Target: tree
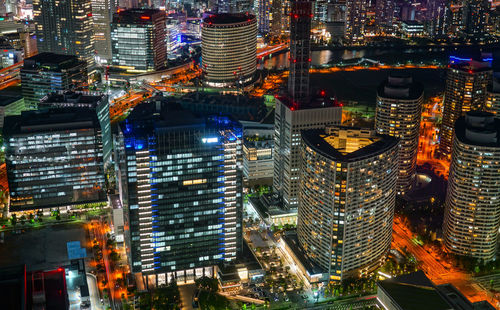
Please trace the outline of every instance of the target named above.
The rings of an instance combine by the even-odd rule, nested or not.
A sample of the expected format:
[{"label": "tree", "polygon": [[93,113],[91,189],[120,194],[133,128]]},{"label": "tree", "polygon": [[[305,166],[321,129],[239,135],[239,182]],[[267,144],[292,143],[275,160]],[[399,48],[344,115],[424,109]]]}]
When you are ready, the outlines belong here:
[{"label": "tree", "polygon": [[17,223],[17,218],[16,214],[12,214],[11,220],[9,221],[11,221],[11,225],[15,227]]},{"label": "tree", "polygon": [[218,283],[217,279],[205,276],[204,276],[195,280],[195,284],[198,289],[203,289],[212,292],[217,292],[218,290]]}]

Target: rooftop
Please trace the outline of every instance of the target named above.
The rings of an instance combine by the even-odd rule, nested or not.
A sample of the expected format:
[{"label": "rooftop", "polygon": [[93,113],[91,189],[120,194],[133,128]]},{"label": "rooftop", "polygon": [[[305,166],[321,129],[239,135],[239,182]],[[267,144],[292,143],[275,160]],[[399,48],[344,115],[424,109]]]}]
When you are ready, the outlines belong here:
[{"label": "rooftop", "polygon": [[105,95],[98,93],[83,92],[65,91],[59,92],[53,92],[42,98],[38,106],[41,107],[89,107],[96,108],[98,104],[102,101]]},{"label": "rooftop", "polygon": [[0,92],[0,106],[4,107],[8,105],[23,99],[23,96],[7,95],[1,94]]},{"label": "rooftop", "polygon": [[493,114],[487,112],[477,111],[471,111],[466,113],[466,115],[459,118],[455,124],[455,134],[458,139],[465,144],[489,147],[500,148],[500,119],[496,119]]},{"label": "rooftop", "polygon": [[390,279],[378,283],[379,288],[383,289],[399,307],[400,309],[407,310],[420,310],[424,309],[431,310],[451,310],[453,309],[440,295],[434,287],[424,286],[414,284],[402,283]]},{"label": "rooftop", "polygon": [[51,71],[59,71],[66,68],[73,67],[78,64],[81,63],[76,56],[72,55],[56,54],[54,53],[44,52],[25,59],[23,69],[37,69],[42,68],[47,69]]},{"label": "rooftop", "polygon": [[6,116],[4,124],[4,134],[7,136],[18,134],[26,134],[38,132],[57,131],[71,129],[81,129],[92,128],[98,124],[96,113],[84,108],[69,108],[61,109],[58,108],[54,109],[47,109],[27,111],[23,111],[21,115],[11,116]]},{"label": "rooftop", "polygon": [[217,25],[228,25],[255,21],[255,16],[247,13],[223,13],[217,14],[210,15],[204,19],[204,26]]},{"label": "rooftop", "polygon": [[324,156],[334,161],[349,162],[357,161],[368,157],[372,157],[380,154],[391,148],[396,146],[399,142],[398,138],[385,135],[380,135],[371,130],[351,127],[336,126],[323,129],[314,129],[302,131],[302,138],[305,144]]},{"label": "rooftop", "polygon": [[399,75],[391,74],[384,82],[380,84],[377,90],[378,96],[383,98],[398,99],[411,100],[415,100],[423,96],[424,89],[422,84],[413,81],[413,77],[406,75]]},{"label": "rooftop", "polygon": [[113,14],[113,23],[120,23],[129,24],[127,23],[136,24],[150,24],[154,18],[160,17],[162,16],[166,18],[166,12],[161,10],[155,9],[146,9],[132,8],[134,9],[120,10]]}]

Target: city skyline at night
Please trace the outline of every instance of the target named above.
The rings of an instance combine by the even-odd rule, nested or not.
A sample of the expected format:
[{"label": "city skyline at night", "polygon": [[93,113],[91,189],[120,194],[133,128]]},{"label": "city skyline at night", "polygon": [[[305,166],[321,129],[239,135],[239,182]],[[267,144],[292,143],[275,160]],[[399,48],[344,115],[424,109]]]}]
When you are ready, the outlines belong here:
[{"label": "city skyline at night", "polygon": [[484,0],[186,0],[173,1],[153,0],[7,0],[0,4],[0,263],[1,309],[100,310],[283,309],[500,310],[500,65],[500,2]]}]

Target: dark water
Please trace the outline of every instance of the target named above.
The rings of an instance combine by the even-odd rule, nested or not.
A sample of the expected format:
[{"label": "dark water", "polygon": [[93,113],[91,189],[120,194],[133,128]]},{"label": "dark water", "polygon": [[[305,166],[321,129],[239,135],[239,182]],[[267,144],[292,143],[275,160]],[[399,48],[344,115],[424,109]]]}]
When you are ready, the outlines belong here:
[{"label": "dark water", "polygon": [[[430,63],[432,62],[447,63],[450,55],[460,56],[465,55],[469,55],[473,51],[481,51],[487,53],[492,51],[493,47],[486,47],[479,49],[475,47],[417,47],[413,48],[376,48],[348,49],[339,49],[312,51],[311,55],[312,65],[315,66],[331,63],[339,63],[343,61],[358,58],[366,58],[379,61],[385,64],[390,64],[405,63],[410,61],[413,63]],[[288,53],[283,53],[264,60],[264,67],[268,69],[282,69],[288,67]]]},{"label": "dark water", "polygon": [[318,90],[325,90],[330,94],[337,97],[337,99],[346,103],[353,100],[359,104],[371,106],[375,106],[376,90],[379,84],[387,77],[390,72],[404,72],[412,76],[414,80],[422,83],[424,87],[425,97],[435,96],[444,90],[445,84],[445,69],[440,69],[436,70],[430,69],[406,69],[402,70],[385,70],[375,71],[367,70],[338,72],[329,74],[312,74],[310,78],[311,91]]},{"label": "dark water", "polygon": [[[413,76],[414,80],[423,84],[426,97],[434,96],[444,91],[446,73],[444,69],[415,69],[393,70],[388,69],[375,71],[371,70],[347,71],[324,74],[311,74],[311,91],[320,90],[325,90],[339,100],[346,102],[353,101],[359,104],[372,106],[375,104],[376,88],[392,71],[399,72],[404,72]],[[394,64],[411,62],[416,63],[429,63],[434,62],[446,64],[450,55],[459,55],[463,51],[453,48],[440,48],[389,49],[332,50],[312,51],[312,66],[317,66],[330,63],[338,63],[346,60],[358,58],[367,58],[387,64]],[[282,53],[264,61],[264,66],[269,69],[283,69],[288,67],[288,53]]]}]

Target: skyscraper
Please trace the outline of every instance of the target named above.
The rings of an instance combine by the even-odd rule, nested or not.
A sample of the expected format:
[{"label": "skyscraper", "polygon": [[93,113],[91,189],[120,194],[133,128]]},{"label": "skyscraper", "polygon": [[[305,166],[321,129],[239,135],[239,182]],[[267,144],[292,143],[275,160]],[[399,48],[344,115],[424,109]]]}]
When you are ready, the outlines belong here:
[{"label": "skyscraper", "polygon": [[323,128],[328,125],[340,125],[342,116],[342,108],[329,99],[313,101],[307,104],[303,104],[298,108],[293,105],[287,97],[276,99],[275,118],[274,151],[274,165],[273,192],[279,195],[283,201],[283,208],[289,210],[297,210],[299,201],[299,182],[301,162],[300,148],[301,142],[301,130]]},{"label": "skyscraper", "polygon": [[75,55],[86,62],[88,68],[94,67],[94,45],[93,24],[91,4],[91,0],[70,0],[66,1],[50,0],[33,0],[33,17],[35,24],[38,51],[70,55]]},{"label": "skyscraper", "polygon": [[497,73],[494,73],[492,79],[492,83],[488,86],[487,90],[485,107],[484,110],[491,113],[495,115],[496,118],[500,118],[500,75],[499,77]]},{"label": "skyscraper", "polygon": [[375,22],[377,27],[379,31],[383,31],[387,27],[392,27],[394,18],[395,4],[393,0],[376,0],[375,9]]},{"label": "skyscraper", "polygon": [[215,87],[230,87],[232,86],[241,87],[255,81],[256,66],[257,56],[256,52],[257,42],[257,22],[254,15],[247,14],[234,14],[224,13],[211,15],[204,19],[202,26],[202,64],[205,71],[206,84]]},{"label": "skyscraper", "polygon": [[68,108],[24,112],[19,116],[10,116],[5,118],[4,133],[6,148],[6,156],[7,172],[10,194],[10,207],[12,211],[31,210],[53,207],[67,207],[89,203],[106,201],[105,182],[103,167],[102,140],[100,125],[96,113],[86,109],[76,109]]},{"label": "skyscraper", "polygon": [[297,235],[299,243],[306,257],[328,274],[330,281],[339,281],[347,278],[363,276],[380,266],[384,261],[392,240],[392,227],[396,193],[396,183],[398,172],[398,138],[377,134],[371,130],[343,127],[327,127],[326,129],[306,130],[302,132],[302,165],[300,183],[300,200],[298,214]]},{"label": "skyscraper", "polygon": [[83,108],[95,112],[98,118],[101,130],[103,155],[103,159],[105,168],[110,164],[113,149],[113,145],[110,120],[109,105],[108,96],[97,92],[93,93],[92,92],[74,91],[60,91],[56,92],[50,93],[43,97],[38,104],[38,108]]},{"label": "skyscraper", "polygon": [[207,274],[212,275],[212,267],[220,263],[234,261],[241,249],[242,185],[241,160],[241,127],[238,123],[226,117],[207,117],[199,118],[188,112],[160,101],[147,105],[138,106],[121,126],[125,152],[126,165],[125,205],[128,209],[130,221],[131,261],[132,271],[154,277],[159,285],[175,277],[179,281],[192,279]]},{"label": "skyscraper", "polygon": [[477,38],[485,34],[486,32],[487,20],[487,16],[489,9],[490,4],[489,4],[488,0],[465,0],[464,2],[463,11],[465,23],[464,24],[464,31],[466,35],[473,36]]},{"label": "skyscraper", "polygon": [[364,39],[364,33],[365,25],[366,21],[367,1],[363,0],[346,0],[346,9],[345,36],[347,41],[352,42],[360,41]]},{"label": "skyscraper", "polygon": [[422,85],[413,81],[412,77],[408,76],[402,76],[390,75],[379,87],[377,91],[375,126],[377,133],[396,137],[400,139],[399,161],[399,175],[397,185],[397,190],[399,195],[404,195],[413,187],[416,176],[417,156],[421,114],[421,111],[424,98]]},{"label": "skyscraper", "polygon": [[439,152],[444,155],[450,155],[452,150],[452,144],[454,125],[456,120],[467,111],[478,110],[482,110],[486,97],[486,90],[491,78],[492,71],[489,63],[470,59],[462,59],[455,57],[451,57],[451,62],[447,70],[447,74],[442,123],[440,131],[440,139]]},{"label": "skyscraper", "polygon": [[88,83],[87,67],[85,62],[80,60],[75,56],[47,53],[41,53],[24,60],[24,64],[20,71],[21,77],[22,92],[25,101],[26,107],[30,109],[36,109],[39,100],[48,94],[55,91],[75,90]]},{"label": "skyscraper", "polygon": [[309,71],[311,59],[310,56],[310,38],[311,30],[312,8],[312,2],[307,0],[291,0],[290,25],[290,71],[288,79],[288,92],[293,105],[298,105],[301,101],[308,100],[309,96]]},{"label": "skyscraper", "polygon": [[296,1],[292,2],[290,38],[290,73],[288,83],[288,95],[276,99],[275,115],[274,154],[274,165],[273,192],[282,199],[284,209],[296,211],[298,206],[299,184],[301,130],[322,128],[327,125],[340,125],[342,116],[342,108],[323,91],[317,96],[310,96],[309,91],[310,43],[311,9],[311,1]]},{"label": "skyscraper", "polygon": [[112,64],[131,72],[142,72],[158,70],[165,68],[167,64],[166,31],[166,15],[165,11],[153,9],[128,9],[130,10],[119,11],[113,15],[112,31],[111,35],[112,53]]},{"label": "skyscraper", "polygon": [[97,56],[101,63],[111,63],[112,58],[111,41],[111,27],[112,15],[114,11],[115,13],[116,0],[92,0],[92,14],[94,30],[94,35],[95,51]]},{"label": "skyscraper", "polygon": [[445,207],[445,217],[443,227],[444,242],[447,249],[456,255],[469,256],[487,261],[494,258],[497,252],[498,232],[500,220],[500,119],[495,119],[492,113],[472,111],[461,117],[455,123],[455,134]]}]

